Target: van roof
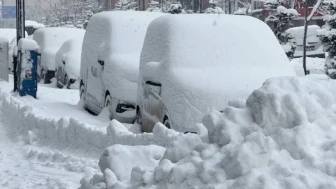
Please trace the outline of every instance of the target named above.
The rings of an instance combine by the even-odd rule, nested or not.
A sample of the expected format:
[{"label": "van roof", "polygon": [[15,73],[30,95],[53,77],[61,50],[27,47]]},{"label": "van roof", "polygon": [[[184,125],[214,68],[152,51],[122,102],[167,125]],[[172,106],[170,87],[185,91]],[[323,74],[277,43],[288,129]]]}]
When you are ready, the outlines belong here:
[{"label": "van roof", "polygon": [[[94,15],[90,20],[89,25],[94,25],[94,27],[88,27],[88,30],[94,30],[104,33],[102,36],[107,43],[105,48],[112,48],[112,51],[118,53],[125,53],[129,54],[133,52],[140,54],[143,43],[144,37],[148,26],[151,21],[155,18],[164,15],[161,13],[141,12],[119,11],[115,11],[111,12],[104,12]],[[103,29],[104,31],[98,31]]]},{"label": "van roof", "polygon": [[280,69],[284,62],[288,62],[288,59],[278,41],[269,27],[263,22],[253,17],[229,15],[205,15],[193,15],[171,15],[163,16],[154,20],[149,26],[144,45],[141,62],[161,62],[161,60],[166,60],[167,66],[180,67],[199,67],[210,66],[244,66],[249,62],[253,62],[254,66],[259,67],[272,65]]}]

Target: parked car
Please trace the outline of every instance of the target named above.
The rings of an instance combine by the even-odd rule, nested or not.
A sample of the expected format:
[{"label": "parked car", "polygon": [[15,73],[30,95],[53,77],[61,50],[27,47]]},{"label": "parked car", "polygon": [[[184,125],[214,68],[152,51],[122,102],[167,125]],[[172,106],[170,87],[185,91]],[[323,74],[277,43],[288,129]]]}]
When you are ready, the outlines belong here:
[{"label": "parked car", "polygon": [[282,76],[296,76],[281,46],[268,26],[257,18],[231,15],[221,15],[220,17],[212,15],[195,15],[168,15],[156,19],[149,25],[141,54],[137,96],[136,119],[142,126],[142,131],[150,133],[157,122],[161,122],[169,128],[182,132],[199,132],[195,125],[202,122],[201,118],[211,110],[223,110],[228,106],[228,102],[234,99],[246,99],[253,90],[259,88],[267,78]]},{"label": "parked car", "polygon": [[37,22],[36,21],[26,20],[25,22],[25,26],[26,32],[27,32],[29,36],[33,35],[35,31],[41,28],[45,28],[45,25]]},{"label": "parked car", "polygon": [[[315,25],[309,25],[307,31],[307,35],[306,52],[307,56],[312,57],[317,57],[324,58],[325,56],[325,52],[323,51],[323,47],[322,43],[317,35],[318,35],[318,30],[322,29],[319,26]],[[294,38],[293,41],[296,45],[296,49],[294,53],[295,58],[304,56],[303,55],[303,48],[304,26],[300,27],[296,27],[288,29],[287,32],[293,35]]]},{"label": "parked car", "polygon": [[38,64],[38,71],[39,77],[43,79],[45,84],[51,83],[51,79],[55,76],[55,66],[56,68],[55,59],[56,53],[64,42],[84,32],[83,30],[74,28],[41,28],[34,33],[33,39],[38,43],[39,47],[39,52],[41,53],[41,57]]},{"label": "parked car", "polygon": [[161,13],[128,12],[105,12],[94,15],[90,19],[83,42],[80,74],[81,78],[80,87],[80,92],[81,96],[84,100],[85,106],[94,113],[99,114],[104,107],[108,107],[110,111],[110,117],[125,122],[132,122],[135,118],[135,108],[136,92],[139,67],[139,59],[144,39],[148,25],[154,19],[162,15]]},{"label": "parked car", "polygon": [[70,39],[65,42],[64,43],[56,54],[56,71],[57,87],[61,88],[65,87],[64,86],[68,88],[76,82],[80,75],[80,69],[81,53],[83,40],[85,32],[80,32],[82,33],[78,33],[77,37]]}]

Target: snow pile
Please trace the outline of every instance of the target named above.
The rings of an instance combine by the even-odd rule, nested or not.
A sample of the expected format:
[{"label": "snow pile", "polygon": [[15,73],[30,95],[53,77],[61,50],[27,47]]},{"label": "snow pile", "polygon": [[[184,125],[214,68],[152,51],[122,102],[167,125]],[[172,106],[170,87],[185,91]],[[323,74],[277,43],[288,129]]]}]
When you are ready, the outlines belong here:
[{"label": "snow pile", "polygon": [[[323,58],[314,58],[306,57],[307,70],[311,71],[310,72],[310,74],[325,74],[325,59]],[[291,63],[293,68],[298,76],[302,76],[306,74],[304,74],[303,65],[303,58],[296,58],[291,61]]]},{"label": "snow pile", "polygon": [[[246,106],[226,108],[223,113],[213,112],[203,118],[203,123],[207,127],[210,143],[202,143],[193,148],[192,152],[185,155],[176,162],[172,161],[170,157],[164,157],[152,171],[138,171],[134,168],[129,174],[137,174],[137,178],[127,182],[120,183],[113,172],[104,173],[104,178],[101,185],[97,188],[120,188],[226,188],[234,189],[249,188],[272,188],[276,189],[299,188],[308,188],[315,189],[336,187],[336,104],[336,82],[325,77],[310,76],[302,78],[290,77],[277,78],[267,80],[260,89],[255,90],[246,101]],[[136,156],[135,152],[129,156]]]},{"label": "snow pile", "polygon": [[[29,144],[38,144],[44,146],[49,146],[59,150],[68,149],[72,149],[74,152],[79,151],[85,151],[86,155],[96,156],[109,146],[117,144],[133,146],[142,145],[151,145],[153,144],[161,146],[171,145],[185,150],[191,148],[199,143],[193,143],[195,135],[186,135],[167,129],[159,122],[153,132],[154,133],[135,134],[131,132],[122,124],[115,120],[112,121],[107,128],[86,124],[74,118],[63,117],[59,119],[54,118],[50,115],[46,117],[35,113],[32,107],[21,101],[5,93],[0,90],[0,104],[2,111],[2,115],[5,119],[4,120],[13,139],[21,139],[25,141]],[[184,145],[177,146],[173,142],[177,140],[180,141],[184,141]],[[31,103],[36,100],[28,96],[23,99]],[[171,151],[167,156],[175,152]]]}]

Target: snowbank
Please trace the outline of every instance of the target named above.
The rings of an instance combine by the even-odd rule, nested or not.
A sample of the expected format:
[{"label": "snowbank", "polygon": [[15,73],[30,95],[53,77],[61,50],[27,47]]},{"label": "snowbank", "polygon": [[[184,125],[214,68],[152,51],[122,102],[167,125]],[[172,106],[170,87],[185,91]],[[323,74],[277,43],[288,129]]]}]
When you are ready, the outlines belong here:
[{"label": "snowbank", "polygon": [[[246,106],[226,108],[223,113],[213,112],[203,118],[203,124],[207,127],[210,143],[204,143],[199,145],[177,162],[172,162],[170,158],[164,157],[156,167],[150,172],[143,171],[138,177],[143,179],[120,183],[113,177],[106,177],[102,182],[117,188],[220,188],[234,189],[249,188],[281,189],[296,188],[306,188],[315,189],[336,187],[336,115],[336,82],[325,77],[308,76],[303,78],[286,77],[267,80],[260,89],[255,90],[246,101]],[[112,171],[107,175],[113,175]]]},{"label": "snowbank", "polygon": [[[171,130],[167,130],[163,125],[159,123],[153,133],[135,134],[131,132],[122,124],[115,120],[111,121],[108,127],[100,127],[83,123],[80,121],[72,118],[66,117],[55,119],[50,116],[47,117],[35,114],[32,107],[0,90],[0,105],[5,123],[13,139],[20,139],[27,140],[27,138],[42,146],[49,146],[59,150],[70,149],[81,153],[85,150],[85,154],[95,157],[102,153],[104,149],[112,145],[117,144],[133,146],[142,145],[149,145],[153,144],[161,146],[173,145],[173,142],[179,138],[183,137],[185,142],[189,144],[194,140],[194,136],[181,134]],[[28,101],[36,100],[31,97],[24,97]],[[186,148],[187,144],[181,147]]]}]

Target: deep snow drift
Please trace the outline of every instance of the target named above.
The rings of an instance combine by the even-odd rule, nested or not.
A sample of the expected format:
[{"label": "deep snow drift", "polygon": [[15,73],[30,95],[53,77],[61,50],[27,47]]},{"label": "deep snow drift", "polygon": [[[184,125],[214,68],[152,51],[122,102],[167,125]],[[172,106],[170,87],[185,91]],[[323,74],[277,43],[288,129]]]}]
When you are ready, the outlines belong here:
[{"label": "deep snow drift", "polygon": [[[336,81],[328,79],[324,74],[304,77],[286,77],[267,80],[260,89],[255,90],[247,99],[246,104],[233,103],[223,113],[213,112],[203,118],[203,124],[207,128],[209,144],[205,140],[201,141],[197,135],[189,134],[165,146],[166,151],[162,153],[162,148],[155,150],[154,146],[143,147],[135,150],[125,145],[120,152],[120,146],[111,146],[102,154],[99,165],[103,173],[95,175],[92,180],[88,177],[82,178],[82,188],[174,188],[228,188],[232,189],[255,188],[275,189],[302,188],[318,189],[325,188],[336,188]],[[130,160],[147,151],[148,159],[142,160],[132,164],[132,169],[115,168],[112,159],[119,158],[118,165],[128,164]],[[158,123],[154,129],[154,133],[162,133],[162,136],[177,135],[175,131],[166,129],[162,124]],[[126,174],[128,177],[119,177]],[[148,161],[152,162],[150,168]],[[183,141],[186,137],[190,140]]]}]

